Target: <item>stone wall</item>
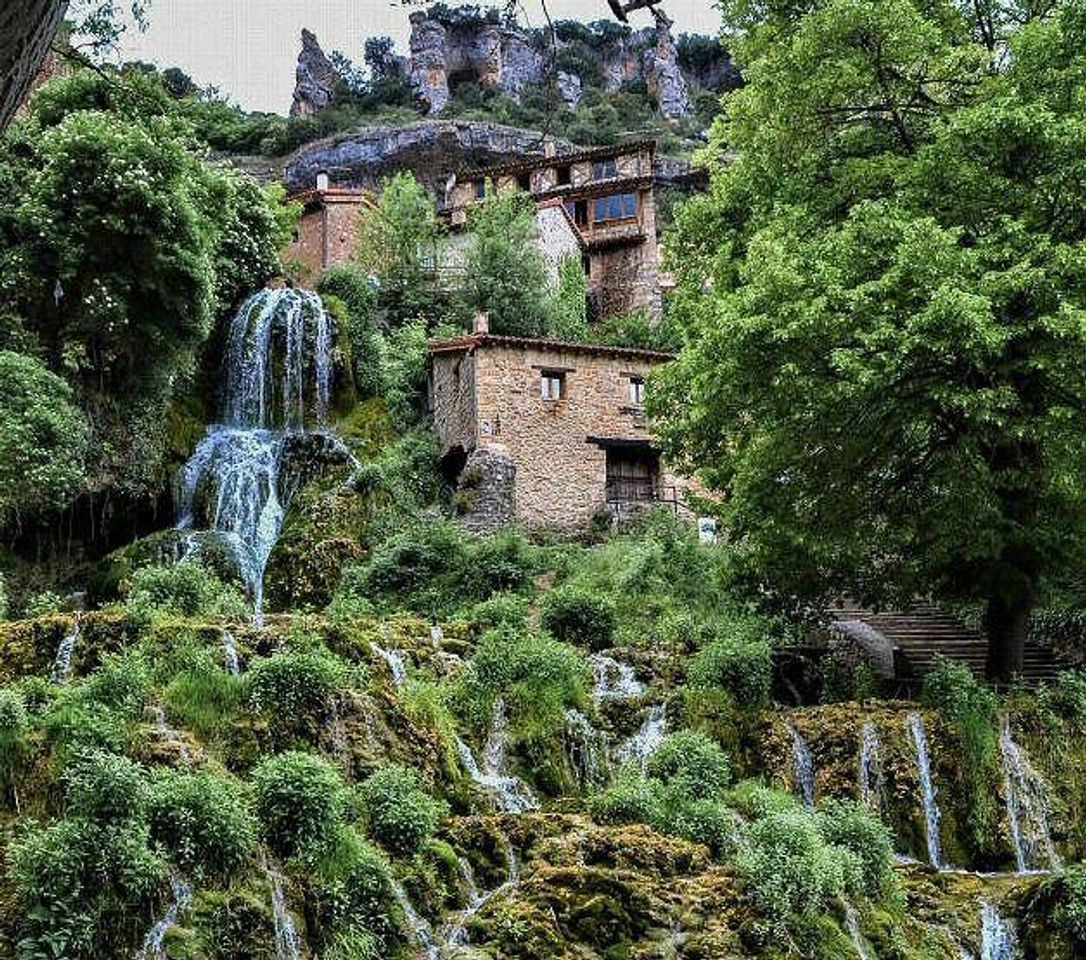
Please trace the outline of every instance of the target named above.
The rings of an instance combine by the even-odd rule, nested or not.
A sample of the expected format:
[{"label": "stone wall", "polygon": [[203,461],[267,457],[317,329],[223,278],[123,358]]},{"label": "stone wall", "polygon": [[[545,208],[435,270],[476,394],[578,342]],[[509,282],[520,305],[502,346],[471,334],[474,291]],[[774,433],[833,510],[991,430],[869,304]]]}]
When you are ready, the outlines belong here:
[{"label": "stone wall", "polygon": [[299,264],[303,270],[299,280],[312,284],[329,266],[353,260],[357,251],[359,220],[367,202],[358,195],[339,198],[329,195],[323,199],[307,204],[295,228],[296,238],[283,254],[285,260]]},{"label": "stone wall", "polygon": [[[660,360],[627,351],[584,349],[540,342],[516,341],[514,345],[501,345],[492,338],[469,356],[467,351],[439,352],[433,356],[432,401],[436,427],[444,449],[460,446],[466,451],[489,448],[508,456],[516,466],[515,511],[517,519],[536,527],[581,528],[606,506],[606,451],[589,437],[649,442],[652,437],[642,411],[630,406],[629,385],[631,377],[645,377]],[[541,399],[541,371],[559,371],[565,376],[565,394],[559,402]],[[680,494],[690,485],[665,467],[661,471],[660,488]]]}]

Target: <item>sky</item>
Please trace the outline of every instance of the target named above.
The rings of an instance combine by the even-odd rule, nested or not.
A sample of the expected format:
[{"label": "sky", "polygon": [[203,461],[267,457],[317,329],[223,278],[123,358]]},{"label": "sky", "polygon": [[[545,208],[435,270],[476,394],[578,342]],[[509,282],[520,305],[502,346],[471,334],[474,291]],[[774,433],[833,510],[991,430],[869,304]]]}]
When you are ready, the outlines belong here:
[{"label": "sky", "polygon": [[[302,27],[312,30],[328,54],[339,49],[361,64],[363,42],[367,36],[392,36],[401,55],[407,53],[409,7],[386,0],[152,0],[149,27],[145,33],[129,30],[121,42],[119,59],[150,61],[163,68],[177,65],[202,86],[216,85],[224,95],[250,110],[284,113],[289,109]],[[710,0],[663,0],[661,7],[675,23],[673,33],[717,33],[721,18]],[[589,21],[611,17],[605,0],[546,0],[552,18]],[[545,24],[539,0],[523,0],[524,20],[531,27]],[[631,24],[639,28],[654,22],[646,10],[631,15]]]}]

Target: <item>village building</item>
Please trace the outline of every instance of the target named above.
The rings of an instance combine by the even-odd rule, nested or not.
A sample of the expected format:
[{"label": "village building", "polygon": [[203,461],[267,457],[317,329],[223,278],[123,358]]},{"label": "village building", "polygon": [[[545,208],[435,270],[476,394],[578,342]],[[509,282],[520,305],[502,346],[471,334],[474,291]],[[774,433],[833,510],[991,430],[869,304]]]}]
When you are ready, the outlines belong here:
[{"label": "village building", "polygon": [[687,513],[684,495],[691,483],[669,469],[653,442],[644,411],[646,379],[653,368],[672,359],[670,354],[641,349],[491,335],[481,317],[473,334],[431,344],[430,405],[442,453],[443,473],[457,486],[456,501],[468,529],[487,531],[516,520],[532,527],[581,528],[603,513],[623,517],[650,505],[662,503]]},{"label": "village building", "polygon": [[[654,186],[655,141],[643,141],[615,147],[596,148],[573,153],[557,154],[549,143],[545,155],[461,173],[447,187],[443,214],[455,229],[467,223],[471,206],[484,198],[488,188],[496,191],[519,190],[530,194],[540,205],[560,203],[579,238],[593,316],[599,318],[643,310],[655,317],[662,311],[660,265]],[[545,249],[550,239],[542,236]]]},{"label": "village building", "polygon": [[368,190],[331,186],[327,174],[319,174],[315,188],[290,197],[289,202],[300,204],[302,209],[293,240],[284,253],[284,259],[300,266],[302,282],[312,283],[331,266],[353,260],[357,251],[360,217],[363,212],[376,206],[376,200]]}]

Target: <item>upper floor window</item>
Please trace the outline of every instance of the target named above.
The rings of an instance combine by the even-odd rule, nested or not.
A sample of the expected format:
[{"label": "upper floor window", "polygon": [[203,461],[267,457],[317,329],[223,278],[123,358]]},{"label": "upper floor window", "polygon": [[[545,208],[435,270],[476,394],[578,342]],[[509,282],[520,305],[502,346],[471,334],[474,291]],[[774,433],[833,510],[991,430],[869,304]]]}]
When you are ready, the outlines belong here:
[{"label": "upper floor window", "polygon": [[485,180],[480,180],[475,183],[475,195],[476,199],[480,200],[485,198],[486,190],[486,185]]},{"label": "upper floor window", "polygon": [[561,372],[543,370],[541,374],[541,396],[544,401],[559,401],[565,397],[565,374]]},{"label": "upper floor window", "polygon": [[637,217],[638,205],[636,194],[618,194],[606,197],[600,197],[595,202],[595,222],[602,222],[610,220],[633,219]]},{"label": "upper floor window", "polygon": [[571,167],[568,165],[557,167],[556,176],[557,185],[562,186],[571,184]]},{"label": "upper floor window", "polygon": [[531,192],[531,177],[529,172],[523,172],[517,175],[517,185],[519,190],[526,192]]},{"label": "upper floor window", "polygon": [[616,159],[613,158],[604,160],[593,162],[593,177],[597,180],[617,178],[618,174]]},{"label": "upper floor window", "polygon": [[629,402],[631,406],[638,407],[644,406],[645,390],[645,380],[641,377],[631,377],[629,381]]}]

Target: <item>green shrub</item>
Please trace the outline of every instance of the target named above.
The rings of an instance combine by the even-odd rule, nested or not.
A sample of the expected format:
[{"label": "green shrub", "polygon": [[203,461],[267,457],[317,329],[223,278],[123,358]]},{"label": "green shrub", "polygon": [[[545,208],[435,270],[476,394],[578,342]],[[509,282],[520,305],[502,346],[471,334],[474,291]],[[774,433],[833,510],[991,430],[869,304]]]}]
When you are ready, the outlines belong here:
[{"label": "green shrub", "polygon": [[348,669],[342,661],[326,650],[313,650],[280,652],[251,664],[247,676],[249,702],[255,710],[270,718],[279,734],[285,736],[301,736],[307,732],[316,730],[332,709],[333,698],[347,685]]},{"label": "green shrub", "polygon": [[75,757],[65,770],[64,779],[67,809],[70,814],[105,825],[114,825],[127,821],[138,821],[145,816],[148,800],[148,787],[144,770],[140,765],[125,757],[99,750],[81,754]]},{"label": "green shrub", "polygon": [[225,882],[246,864],[255,844],[256,827],[239,788],[226,779],[208,772],[193,773],[168,771],[161,774],[152,783],[148,807],[151,839],[168,852],[169,860],[189,876],[197,880],[214,877]]},{"label": "green shrub", "polygon": [[127,744],[127,730],[123,717],[102,704],[85,700],[74,692],[52,704],[44,715],[42,725],[47,740],[62,759],[84,750],[102,749],[114,752],[122,752]]},{"label": "green shrub", "polygon": [[341,941],[341,950],[356,936],[380,934],[386,930],[391,898],[391,876],[388,864],[380,853],[350,828],[340,827],[312,876],[314,900],[320,929],[351,935],[351,939]]},{"label": "green shrub", "polygon": [[615,629],[616,619],[614,604],[606,598],[571,586],[565,586],[557,589],[548,594],[542,602],[541,623],[557,640],[586,646],[595,652],[611,647]]},{"label": "green shrub", "polygon": [[1066,868],[1060,876],[1051,882],[1055,886],[1059,896],[1059,901],[1054,913],[1055,925],[1067,934],[1075,947],[1086,947],[1086,864],[1075,864]]},{"label": "green shrub", "polygon": [[421,789],[417,772],[409,768],[393,765],[385,767],[373,774],[363,783],[360,793],[370,835],[389,850],[399,855],[407,855],[417,852],[425,841],[432,836],[446,811],[443,804],[433,799]]},{"label": "green shrub", "polygon": [[722,803],[707,799],[683,799],[676,803],[666,803],[660,816],[659,825],[664,832],[707,846],[715,855],[720,856],[730,853],[738,848],[740,836],[740,824],[735,814]]},{"label": "green shrub", "polygon": [[601,824],[612,825],[639,823],[657,823],[662,819],[663,801],[659,784],[633,769],[628,769],[620,774],[612,785],[590,799],[589,807],[594,819]]},{"label": "green shrub", "polygon": [[341,776],[337,770],[316,756],[301,752],[287,752],[265,760],[254,769],[252,776],[256,815],[264,838],[275,854],[287,858],[300,855],[319,854],[334,836],[341,819],[343,805]]},{"label": "green shrub", "polygon": [[16,690],[10,687],[0,688],[0,803],[6,804],[15,797],[28,749],[27,736],[29,725],[24,697]]},{"label": "green shrub", "polygon": [[330,267],[321,277],[316,291],[324,297],[333,296],[342,303],[345,311],[346,332],[350,350],[353,379],[360,398],[364,399],[382,394],[383,345],[376,315],[377,292],[374,280],[355,264],[337,264]]},{"label": "green shrub", "polygon": [[376,547],[368,563],[355,571],[345,571],[345,579],[352,578],[357,582],[352,592],[371,597],[389,597],[404,601],[416,609],[436,603],[428,598],[443,588],[450,591],[457,572],[465,566],[468,550],[464,534],[452,524],[436,523],[420,529],[404,531]]},{"label": "green shrub", "polygon": [[170,715],[204,740],[225,736],[242,700],[246,687],[246,679],[228,674],[217,657],[213,658],[204,650],[190,658],[189,665],[174,675],[165,690],[164,699]]},{"label": "green shrub", "polygon": [[861,868],[862,894],[873,900],[878,900],[886,894],[893,882],[894,846],[893,836],[887,827],[858,802],[843,800],[830,800],[819,809],[817,818],[820,831],[827,842],[850,851],[858,858]]},{"label": "green shrub", "polygon": [[63,602],[59,594],[51,590],[46,590],[31,596],[26,602],[23,610],[25,618],[33,618],[42,617],[61,612]]},{"label": "green shrub", "polygon": [[474,627],[485,630],[506,626],[515,629],[524,629],[528,622],[528,598],[512,593],[499,593],[475,605],[467,613],[467,619]]},{"label": "green shrub", "polygon": [[722,691],[728,693],[740,708],[751,710],[761,709],[768,703],[772,679],[772,649],[764,634],[765,626],[758,618],[729,620],[725,628],[727,632],[712,641],[691,659],[688,671],[688,681],[694,689]]},{"label": "green shrub", "polygon": [[126,654],[107,655],[85,685],[84,692],[89,698],[108,707],[129,718],[138,716],[146,705],[151,689],[150,673],[144,660],[136,654]]},{"label": "green shrub", "polygon": [[197,561],[186,561],[169,566],[148,566],[135,571],[125,589],[127,608],[134,617],[146,621],[157,616],[246,616],[250,610],[243,596],[235,587],[225,584],[212,572]]},{"label": "green shrub", "polygon": [[648,774],[666,784],[669,794],[684,800],[717,800],[724,794],[731,780],[731,767],[728,757],[719,745],[703,734],[690,730],[684,730],[667,737],[648,761]]},{"label": "green shrub", "polygon": [[495,593],[522,590],[530,585],[535,563],[531,547],[522,531],[517,528],[508,528],[488,537],[476,539],[470,543],[460,587],[465,596],[483,599]]},{"label": "green shrub", "polygon": [[1045,685],[1037,692],[1037,703],[1039,710],[1058,720],[1070,723],[1080,732],[1086,732],[1086,671],[1063,671],[1054,683]]}]

